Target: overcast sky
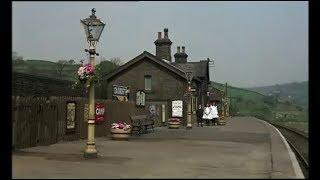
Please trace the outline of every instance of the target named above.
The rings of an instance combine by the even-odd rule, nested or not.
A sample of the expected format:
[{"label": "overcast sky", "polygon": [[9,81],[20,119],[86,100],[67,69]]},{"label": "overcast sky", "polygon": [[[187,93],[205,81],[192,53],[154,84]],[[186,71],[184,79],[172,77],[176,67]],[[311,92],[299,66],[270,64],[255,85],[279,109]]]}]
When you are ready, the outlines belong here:
[{"label": "overcast sky", "polygon": [[[12,49],[27,59],[40,59],[54,61],[61,59],[74,59],[78,61],[88,57],[84,51],[87,46],[83,29],[80,25],[80,19],[87,18],[91,13],[91,8],[96,8],[96,14],[106,25],[96,50],[104,58],[119,57],[126,62],[137,56],[145,50],[155,55],[155,46],[153,42],[157,39],[157,33],[165,28],[169,28],[169,37],[173,43],[171,47],[172,57],[176,51],[176,46],[185,46],[189,61],[199,61],[207,58],[214,59],[214,66],[210,68],[210,80],[223,83],[227,82],[231,85],[241,87],[261,86],[308,80],[308,2],[298,1],[268,2],[148,2],[138,1],[140,2],[13,2],[12,15]],[[98,63],[101,57],[97,57]]]}]

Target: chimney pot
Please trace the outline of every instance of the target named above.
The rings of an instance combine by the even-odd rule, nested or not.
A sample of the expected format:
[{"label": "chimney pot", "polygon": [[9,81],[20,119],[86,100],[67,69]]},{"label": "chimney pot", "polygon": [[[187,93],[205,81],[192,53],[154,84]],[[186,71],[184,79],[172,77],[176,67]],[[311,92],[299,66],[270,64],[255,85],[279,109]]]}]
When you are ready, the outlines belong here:
[{"label": "chimney pot", "polygon": [[177,53],[180,53],[180,46],[177,46]]},{"label": "chimney pot", "polygon": [[161,32],[158,32],[158,39],[161,39]]},{"label": "chimney pot", "polygon": [[168,38],[168,28],[165,28],[164,31],[164,38]]},{"label": "chimney pot", "polygon": [[182,53],[185,53],[185,46],[182,46]]}]

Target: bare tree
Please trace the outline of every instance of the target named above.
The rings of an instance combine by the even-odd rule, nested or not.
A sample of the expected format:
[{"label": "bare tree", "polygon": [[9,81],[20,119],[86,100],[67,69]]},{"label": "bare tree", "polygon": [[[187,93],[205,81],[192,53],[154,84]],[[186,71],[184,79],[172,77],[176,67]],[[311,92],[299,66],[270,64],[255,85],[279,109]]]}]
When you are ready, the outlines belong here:
[{"label": "bare tree", "polygon": [[14,51],[12,53],[12,60],[16,60],[18,56],[18,53]]},{"label": "bare tree", "polygon": [[62,74],[63,70],[68,63],[68,61],[64,60],[59,60],[57,63],[57,71],[59,75],[60,79],[62,79]]},{"label": "bare tree", "polygon": [[85,60],[83,59],[81,59],[80,62],[80,64],[83,64]]},{"label": "bare tree", "polygon": [[112,59],[111,57],[109,61],[113,63],[118,66],[124,65],[123,64],[123,62],[120,57],[112,57]]},{"label": "bare tree", "polygon": [[13,64],[16,64],[23,63],[23,57],[18,55],[18,53],[14,51],[12,53],[12,60]]},{"label": "bare tree", "polygon": [[70,64],[75,64],[75,60],[71,59],[67,62]]}]

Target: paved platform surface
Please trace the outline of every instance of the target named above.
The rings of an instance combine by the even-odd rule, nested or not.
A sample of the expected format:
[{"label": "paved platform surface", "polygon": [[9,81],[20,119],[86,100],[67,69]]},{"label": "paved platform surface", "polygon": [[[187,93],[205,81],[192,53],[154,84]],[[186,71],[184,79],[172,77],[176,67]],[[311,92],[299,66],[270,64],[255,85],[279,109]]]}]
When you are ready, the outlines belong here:
[{"label": "paved platform surface", "polygon": [[298,167],[293,163],[287,148],[277,131],[263,122],[254,118],[248,117],[237,117],[233,118],[228,118],[226,126],[215,126],[193,127],[190,131],[183,128],[175,130],[164,127],[157,127],[154,132],[137,137],[133,136],[129,141],[114,141],[107,137],[99,138],[96,139],[96,145],[99,152],[99,158],[87,160],[83,158],[83,152],[86,141],[84,140],[66,142],[62,142],[48,146],[41,146],[24,149],[13,153],[12,160],[12,177],[15,178],[295,178],[300,177],[296,170]]}]

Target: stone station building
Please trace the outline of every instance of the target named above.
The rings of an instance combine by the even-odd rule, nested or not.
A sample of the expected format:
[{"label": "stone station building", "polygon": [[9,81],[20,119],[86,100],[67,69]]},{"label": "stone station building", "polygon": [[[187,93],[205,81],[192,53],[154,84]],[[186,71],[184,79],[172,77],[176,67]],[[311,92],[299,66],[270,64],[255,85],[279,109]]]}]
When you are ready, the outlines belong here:
[{"label": "stone station building", "polygon": [[127,87],[125,100],[133,101],[137,101],[137,92],[143,92],[144,94],[145,106],[140,106],[148,110],[150,106],[154,105],[156,112],[156,120],[155,125],[159,126],[167,121],[171,117],[172,113],[171,109],[172,101],[177,100],[183,100],[183,113],[182,124],[186,126],[187,106],[185,94],[187,92],[188,84],[186,76],[186,71],[192,71],[193,75],[192,84],[192,102],[191,104],[194,122],[195,122],[195,111],[198,104],[204,105],[208,100],[207,94],[209,81],[209,59],[196,62],[187,60],[188,56],[185,51],[185,47],[182,45],[182,52],[179,46],[177,47],[177,51],[174,55],[175,61],[172,61],[171,54],[171,45],[172,43],[168,36],[168,29],[164,28],[164,38],[161,32],[158,32],[158,37],[154,43],[156,48],[156,54],[154,55],[146,51],[142,52],[142,53],[103,78],[102,88],[103,96],[109,99],[119,99],[119,96],[115,96],[115,87]]}]

